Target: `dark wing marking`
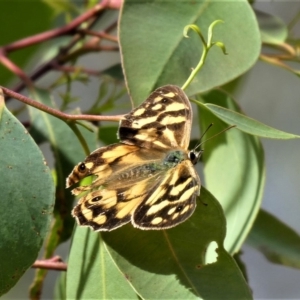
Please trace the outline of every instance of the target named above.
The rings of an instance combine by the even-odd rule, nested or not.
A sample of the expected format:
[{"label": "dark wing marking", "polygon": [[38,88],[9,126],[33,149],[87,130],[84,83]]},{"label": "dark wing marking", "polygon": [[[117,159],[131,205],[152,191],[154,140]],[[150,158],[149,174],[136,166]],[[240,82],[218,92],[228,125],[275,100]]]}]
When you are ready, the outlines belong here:
[{"label": "dark wing marking", "polygon": [[169,167],[168,165],[161,163],[163,152],[152,150],[149,156],[149,150],[130,145],[120,144],[116,144],[110,146],[101,148],[95,151],[88,156],[83,163],[79,163],[74,169],[67,180],[67,186],[71,186],[86,177],[93,176],[93,181],[89,185],[77,187],[73,189],[72,193],[78,195],[83,192],[88,192],[79,199],[77,206],[73,209],[72,214],[80,225],[92,227],[95,231],[107,231],[115,229],[130,221],[132,213],[143,200],[151,187],[157,183]]},{"label": "dark wing marking", "polygon": [[121,141],[127,144],[134,145],[149,149],[157,149],[164,150],[172,148],[179,148],[187,150],[189,144],[192,118],[192,109],[188,98],[180,87],[172,85],[167,85],[157,89],[138,107],[124,116],[120,123],[119,132],[119,137]]},{"label": "dark wing marking", "polygon": [[89,226],[96,231],[111,231],[131,221],[134,226],[143,229],[166,229],[175,226],[184,221],[194,212],[196,205],[196,198],[200,190],[200,181],[192,165],[189,161],[184,161],[174,168],[170,169],[166,172],[162,171],[158,171],[150,181],[149,178],[139,181],[137,184],[124,187],[113,188],[113,184],[107,188],[94,191],[81,198],[72,212],[78,223],[83,226]]},{"label": "dark wing marking", "polygon": [[148,189],[149,181],[145,180],[140,182],[136,185],[128,186],[126,188],[110,189],[102,189],[88,194],[80,199],[77,206],[73,209],[72,214],[80,225],[85,226],[89,226],[96,231],[109,231],[117,228],[129,222],[130,222],[132,213],[135,209],[144,199]]},{"label": "dark wing marking", "polygon": [[163,181],[158,184],[154,189],[150,191],[142,203],[136,209],[132,217],[132,222],[134,226],[143,229],[165,229],[173,227],[187,219],[194,211],[196,207],[196,199],[200,192],[201,183],[199,177],[190,161],[185,160],[174,168],[168,171]]},{"label": "dark wing marking", "polygon": [[82,179],[89,176],[93,175],[97,178],[93,178],[93,183],[87,186],[81,186],[72,190],[73,194],[78,195],[80,192],[92,189],[105,183],[108,178],[117,170],[121,170],[126,168],[134,163],[141,163],[144,161],[144,157],[135,155],[139,152],[140,148],[132,145],[118,144],[114,144],[109,146],[100,148],[91,153],[85,160],[86,161],[80,163],[76,166],[68,177],[66,183],[67,188],[77,183]]}]

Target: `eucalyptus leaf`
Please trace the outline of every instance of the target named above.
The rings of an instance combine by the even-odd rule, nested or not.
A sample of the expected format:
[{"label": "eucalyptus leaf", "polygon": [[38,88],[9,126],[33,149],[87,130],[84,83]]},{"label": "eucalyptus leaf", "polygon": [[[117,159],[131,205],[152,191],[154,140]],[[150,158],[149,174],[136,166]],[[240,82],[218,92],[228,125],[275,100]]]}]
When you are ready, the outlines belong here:
[{"label": "eucalyptus leaf", "polygon": [[[52,24],[53,18],[52,10],[42,1],[36,0],[32,0],[30,1],[0,1],[0,17],[1,21],[0,34],[0,45],[3,46],[29,36],[40,33],[50,28]],[[37,50],[39,46],[37,45],[33,45],[30,47],[25,47],[9,53],[9,58],[20,68],[24,67],[25,65]],[[13,73],[1,64],[0,67],[0,85],[6,85],[13,77]],[[20,20],[22,20],[22,24],[20,27]],[[8,12],[10,13],[8,18]]]},{"label": "eucalyptus leaf", "polygon": [[279,17],[272,15],[266,13],[261,11],[255,11],[258,21],[261,33],[262,42],[275,45],[278,44],[282,44],[286,39],[288,35],[288,29],[285,23]]},{"label": "eucalyptus leaf", "polygon": [[264,254],[267,259],[271,262],[291,267],[300,269],[300,235],[294,230],[269,213],[261,209],[246,241],[249,244]]},{"label": "eucalyptus leaf", "polygon": [[[142,299],[197,299],[201,298],[206,299],[252,299],[251,293],[240,271],[232,258],[222,247],[226,232],[226,226],[223,211],[217,201],[207,190],[202,187],[201,193],[195,213],[185,222],[171,229],[160,231],[144,231],[136,229],[129,225],[112,232],[103,234],[103,238],[112,257],[118,267]],[[209,245],[213,245],[212,250],[218,259],[207,265],[205,257]]]},{"label": "eucalyptus leaf", "polygon": [[66,272],[61,272],[57,280],[56,281],[54,292],[54,299],[57,300],[67,300],[66,295]]},{"label": "eucalyptus leaf", "polygon": [[[236,253],[240,248],[250,230],[255,219],[261,204],[264,184],[265,180],[264,155],[261,144],[257,137],[252,136],[233,128],[204,144],[204,150],[203,158],[204,166],[205,186],[220,202],[224,210],[227,221],[227,234],[225,242],[225,248],[232,254]],[[214,125],[207,134],[206,139],[228,127],[226,124],[214,116],[208,109],[206,105],[199,106],[200,115],[199,122],[201,129],[205,130],[212,122]],[[239,112],[238,108],[234,101],[221,91],[213,91],[202,97],[202,100],[207,103],[211,103]]]},{"label": "eucalyptus leaf", "polygon": [[[74,166],[85,158],[84,151],[77,138],[68,125],[63,121],[55,117],[31,107],[29,109],[32,129],[35,132],[49,142],[55,159],[55,171],[57,185],[56,188],[56,203],[54,213],[54,219],[52,220],[51,231],[48,236],[47,241],[45,245],[44,258],[49,258],[53,256],[55,250],[59,244],[69,239],[72,233],[74,224],[74,219],[71,215],[71,210],[73,206],[74,197],[69,190],[66,190],[65,185],[66,179]],[[55,107],[50,94],[47,90],[32,88],[30,92],[33,99],[50,107]],[[40,294],[44,278],[48,272],[43,269],[37,270],[35,278],[30,290],[31,297],[34,298]],[[97,132],[91,132],[81,127],[80,129],[91,149],[96,149]]]},{"label": "eucalyptus leaf", "polygon": [[50,171],[40,150],[21,123],[5,108],[3,96],[0,99],[0,139],[1,143],[0,152],[0,188],[1,192],[0,231],[0,295],[4,294],[13,286],[14,286],[27,269],[33,264],[37,257],[41,247],[48,232],[54,204],[54,182]]},{"label": "eucalyptus leaf", "polygon": [[119,32],[123,67],[128,89],[136,106],[144,101],[149,94],[157,87],[167,84],[182,86],[190,74],[191,70],[198,64],[202,50],[202,44],[196,33],[189,32],[190,39],[183,38],[183,30],[186,25],[193,24],[198,25],[205,36],[210,24],[219,19],[225,22],[214,26],[212,42],[223,42],[229,55],[224,55],[219,47],[213,47],[209,52],[203,68],[193,81],[186,93],[190,95],[209,90],[232,80],[248,70],[256,61],[260,53],[261,39],[257,21],[252,9],[246,0],[231,1],[201,0],[192,2],[184,1],[174,1],[152,0],[145,1],[125,0],[123,7],[120,22]]},{"label": "eucalyptus leaf", "polygon": [[[145,231],[134,228],[129,224],[111,232],[101,234],[92,231],[88,228],[76,228],[72,242],[67,274],[67,299],[91,299],[95,298],[112,299],[134,299],[138,296],[143,299],[197,299],[201,298],[206,299],[252,299],[250,290],[234,260],[224,249],[223,244],[226,232],[225,218],[221,207],[216,200],[206,189],[202,188],[201,193],[195,213],[185,222],[169,230]],[[207,264],[206,255],[209,245],[217,260]]]},{"label": "eucalyptus leaf", "polygon": [[88,228],[84,228],[76,228],[72,243],[70,255],[68,263],[68,268],[66,280],[66,299],[138,299],[137,295],[130,285],[127,277],[123,275],[115,264],[106,248],[105,244],[101,238],[101,234],[93,232]]},{"label": "eucalyptus leaf", "polygon": [[99,140],[100,140],[106,145],[112,144],[114,143],[118,143],[119,141],[117,137],[118,127],[116,126],[101,126],[99,129]]},{"label": "eucalyptus leaf", "polygon": [[[35,108],[29,107],[32,128],[47,140],[49,141],[52,149],[55,161],[55,166],[57,182],[57,190],[56,192],[59,198],[59,202],[57,207],[55,213],[62,214],[61,217],[65,219],[64,230],[62,228],[58,231],[60,235],[58,243],[62,242],[69,238],[73,229],[74,221],[70,214],[66,215],[66,212],[70,212],[73,205],[74,198],[71,194],[65,187],[66,178],[70,173],[74,166],[85,158],[84,151],[77,138],[69,126],[63,121],[44,112],[40,111]],[[31,89],[31,97],[35,100],[48,106],[56,108],[51,95],[47,90],[39,89]],[[97,131],[94,127],[94,132],[90,132],[82,127],[80,129],[92,151],[97,147]]]},{"label": "eucalyptus leaf", "polygon": [[265,138],[282,139],[289,139],[300,138],[300,136],[281,131],[266,125],[241,113],[210,103],[206,103],[205,106],[215,115],[222,120],[228,124],[232,125],[236,125],[237,128],[242,131],[256,136]]},{"label": "eucalyptus leaf", "polygon": [[108,68],[103,71],[104,74],[109,76],[113,78],[114,79],[119,81],[124,80],[124,77],[122,67],[120,63],[118,63]]}]

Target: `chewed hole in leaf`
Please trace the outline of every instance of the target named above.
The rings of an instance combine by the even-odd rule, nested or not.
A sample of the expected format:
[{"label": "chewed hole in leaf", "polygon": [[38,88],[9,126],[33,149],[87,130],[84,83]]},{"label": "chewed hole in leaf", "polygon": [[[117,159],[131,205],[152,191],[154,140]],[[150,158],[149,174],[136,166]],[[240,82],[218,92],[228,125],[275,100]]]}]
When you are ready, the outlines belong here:
[{"label": "chewed hole in leaf", "polygon": [[217,261],[218,257],[217,251],[218,245],[215,241],[213,241],[208,245],[205,257],[205,262],[206,264],[213,263]]}]

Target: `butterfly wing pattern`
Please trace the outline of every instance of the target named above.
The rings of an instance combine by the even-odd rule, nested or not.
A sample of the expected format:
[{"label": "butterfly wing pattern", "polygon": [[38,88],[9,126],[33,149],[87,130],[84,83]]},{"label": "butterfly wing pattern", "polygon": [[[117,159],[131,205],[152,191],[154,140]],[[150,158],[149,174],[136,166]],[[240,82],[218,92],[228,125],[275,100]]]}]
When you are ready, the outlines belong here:
[{"label": "butterfly wing pattern", "polygon": [[187,219],[194,212],[196,205],[196,199],[200,192],[201,183],[198,175],[195,170],[188,151],[192,119],[192,110],[189,100],[183,91],[178,86],[168,85],[157,89],[138,107],[124,116],[120,123],[118,134],[121,143],[115,144],[100,148],[91,153],[86,159],[75,167],[67,179],[67,187],[72,186],[84,178],[90,176],[92,177],[92,183],[88,185],[75,187],[72,192],[75,196],[84,193],[72,212],[79,225],[89,226],[96,231],[109,231],[117,228],[131,221],[134,226],[141,229],[165,229],[173,227]]}]

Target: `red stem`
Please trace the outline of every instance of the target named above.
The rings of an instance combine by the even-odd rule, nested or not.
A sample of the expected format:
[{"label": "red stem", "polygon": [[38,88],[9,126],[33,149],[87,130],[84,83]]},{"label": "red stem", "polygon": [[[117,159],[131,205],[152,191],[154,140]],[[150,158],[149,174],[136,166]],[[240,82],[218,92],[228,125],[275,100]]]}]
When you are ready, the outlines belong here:
[{"label": "red stem", "polygon": [[[122,115],[109,116],[95,115],[85,115],[83,114],[73,115],[61,112],[61,111],[54,109],[34,100],[27,97],[23,95],[17,93],[4,87],[0,86],[0,90],[1,88],[2,89],[4,94],[9,96],[29,105],[56,117],[64,121],[69,121],[73,120],[74,121],[79,120],[100,121],[118,121],[124,116]],[[0,96],[1,94],[1,90],[0,91]]]},{"label": "red stem", "polygon": [[81,15],[65,26],[61,28],[51,30],[22,39],[18,41],[12,43],[3,47],[3,51],[6,53],[20,49],[26,47],[48,40],[64,35],[68,34],[72,34],[74,30],[84,22],[88,20],[93,17],[96,17],[99,13],[105,9],[110,8],[116,8],[116,5],[111,5],[111,1],[107,0],[103,0],[91,9]]},{"label": "red stem", "polygon": [[104,39],[106,39],[113,42],[118,42],[118,37],[108,34],[105,32],[104,31],[100,32],[95,31],[86,29],[78,29],[77,32],[79,33],[83,33],[83,34],[95,36]]},{"label": "red stem", "polygon": [[66,271],[67,269],[67,264],[63,262],[59,256],[56,256],[49,259],[41,260],[36,260],[34,264],[33,263],[32,268],[38,268],[52,270],[62,271]]},{"label": "red stem", "polygon": [[[49,71],[53,69],[53,66],[62,65],[68,61],[68,53],[73,46],[82,38],[83,33],[77,33],[77,28],[83,21],[87,23],[86,29],[89,29],[97,20],[97,18],[104,10],[109,8],[114,9],[120,8],[122,4],[122,0],[103,0],[90,10],[72,21],[71,23],[62,28],[52,30],[20,40],[0,48],[0,62],[22,79],[22,81],[14,87],[14,91],[18,92],[28,85],[30,86],[32,81],[36,80]],[[23,71],[12,63],[6,56],[7,52],[8,52],[32,45],[64,34],[70,34],[72,33],[76,33],[71,40],[68,45],[60,49],[59,53],[49,61],[42,65],[30,75],[27,76]],[[117,25],[114,23],[107,28],[107,32],[113,29]]]}]

